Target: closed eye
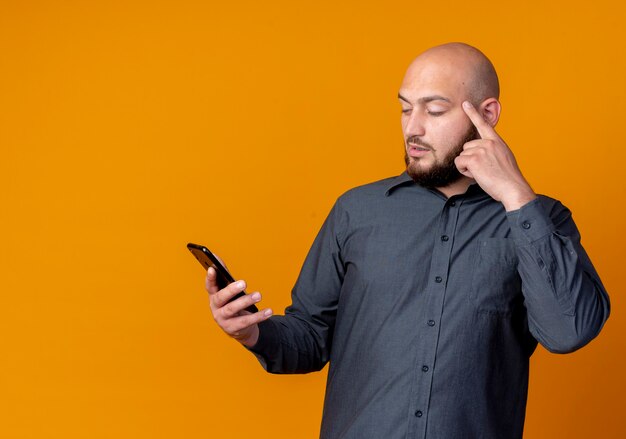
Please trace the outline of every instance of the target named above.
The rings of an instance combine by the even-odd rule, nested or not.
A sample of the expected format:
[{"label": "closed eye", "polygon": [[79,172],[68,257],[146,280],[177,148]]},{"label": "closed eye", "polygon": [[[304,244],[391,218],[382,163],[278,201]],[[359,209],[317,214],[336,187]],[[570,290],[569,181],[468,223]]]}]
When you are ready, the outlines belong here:
[{"label": "closed eye", "polygon": [[432,116],[437,117],[442,115],[445,113],[442,111],[437,111],[439,112],[431,111],[427,111],[428,114]]}]

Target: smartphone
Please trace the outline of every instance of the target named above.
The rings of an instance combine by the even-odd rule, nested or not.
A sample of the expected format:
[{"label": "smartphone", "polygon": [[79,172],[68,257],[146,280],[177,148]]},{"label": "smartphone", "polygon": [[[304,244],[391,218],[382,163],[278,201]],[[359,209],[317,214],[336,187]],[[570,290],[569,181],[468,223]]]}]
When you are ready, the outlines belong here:
[{"label": "smartphone", "polygon": [[[213,267],[215,270],[217,275],[216,277],[218,288],[222,289],[231,283],[235,281],[234,279],[228,271],[219,261],[215,255],[206,247],[198,244],[188,243],[187,247],[190,251],[200,263],[206,271],[209,267]],[[244,309],[254,314],[259,309],[253,304]],[[245,291],[243,291],[233,297],[229,302],[245,295]]]}]

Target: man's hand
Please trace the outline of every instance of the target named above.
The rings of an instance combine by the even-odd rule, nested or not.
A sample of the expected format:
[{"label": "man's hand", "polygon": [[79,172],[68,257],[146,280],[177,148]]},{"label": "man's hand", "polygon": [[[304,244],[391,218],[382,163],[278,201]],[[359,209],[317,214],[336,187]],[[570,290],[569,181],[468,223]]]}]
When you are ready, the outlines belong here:
[{"label": "man's hand", "polygon": [[537,196],[523,176],[510,149],[489,123],[485,121],[472,104],[466,101],[462,104],[464,110],[476,128],[481,138],[465,143],[463,152],[454,160],[458,169],[462,174],[475,180],[481,187],[488,194],[494,199],[501,202],[507,211],[517,210]]},{"label": "man's hand", "polygon": [[267,319],[272,315],[272,309],[267,309],[261,310],[255,313],[250,313],[244,309],[251,305],[257,303],[262,299],[259,291],[252,294],[247,294],[229,303],[230,299],[245,289],[245,282],[241,280],[230,284],[221,290],[218,290],[216,278],[216,271],[211,267],[207,270],[206,282],[205,280],[206,289],[209,294],[210,306],[214,319],[222,330],[228,335],[246,346],[251,347],[255,345],[259,336],[258,322],[259,323]]}]

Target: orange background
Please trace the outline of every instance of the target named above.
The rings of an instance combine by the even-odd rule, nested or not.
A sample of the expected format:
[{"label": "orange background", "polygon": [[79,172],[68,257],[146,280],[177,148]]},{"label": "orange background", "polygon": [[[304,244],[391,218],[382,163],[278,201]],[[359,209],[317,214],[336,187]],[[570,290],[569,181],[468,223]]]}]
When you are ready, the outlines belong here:
[{"label": "orange background", "polygon": [[184,246],[189,241],[204,243],[223,257],[236,275],[264,294],[263,304],[280,312],[290,301],[290,291],[309,246],[336,197],[350,187],[400,173],[404,169],[397,90],[409,61],[426,47],[449,41],[465,41],[482,49],[493,61],[501,76],[503,112],[498,131],[512,147],[527,178],[537,191],[558,198],[573,210],[587,248],[612,298],[612,316],[600,337],[583,350],[568,356],[551,355],[540,347],[533,358],[525,438],[622,437],[626,422],[623,413],[626,378],[623,369],[626,324],[623,318],[624,185],[625,7],[618,1],[437,2],[401,1],[298,2],[122,1],[0,1],[0,259],[0,438],[313,438],[318,436],[326,372],[301,376],[273,376],[265,373],[251,355],[221,333],[211,319],[200,267]]}]

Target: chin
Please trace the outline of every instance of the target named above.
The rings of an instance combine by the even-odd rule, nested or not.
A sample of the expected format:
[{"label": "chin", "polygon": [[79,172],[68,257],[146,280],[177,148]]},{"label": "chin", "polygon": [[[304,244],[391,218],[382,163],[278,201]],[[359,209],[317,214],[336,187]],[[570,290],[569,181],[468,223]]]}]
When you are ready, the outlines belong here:
[{"label": "chin", "polygon": [[429,172],[432,166],[426,166],[421,162],[414,159],[410,159],[409,163],[407,165],[407,170],[411,170],[414,174],[419,174]]}]

